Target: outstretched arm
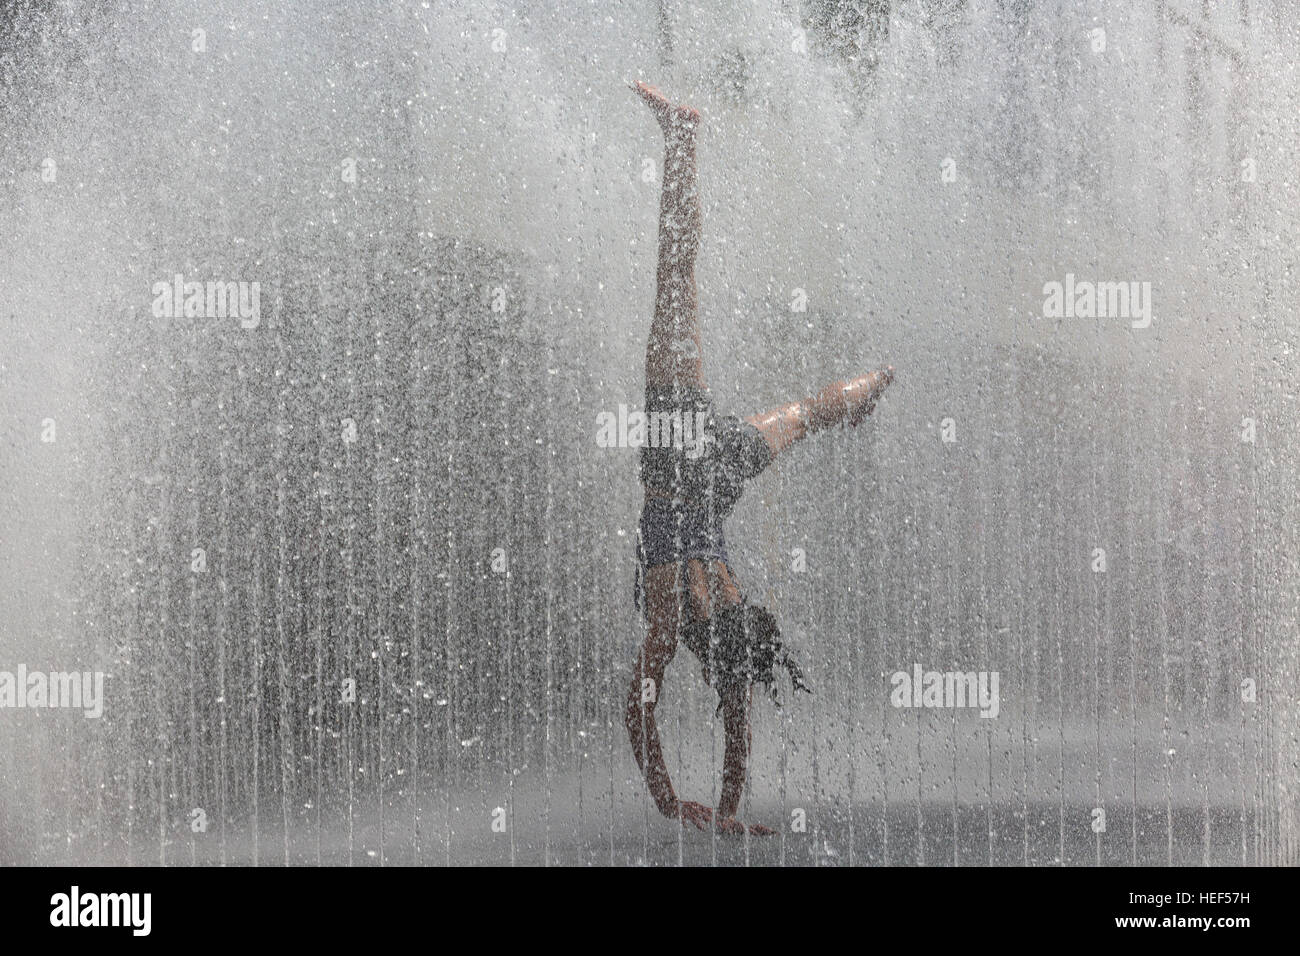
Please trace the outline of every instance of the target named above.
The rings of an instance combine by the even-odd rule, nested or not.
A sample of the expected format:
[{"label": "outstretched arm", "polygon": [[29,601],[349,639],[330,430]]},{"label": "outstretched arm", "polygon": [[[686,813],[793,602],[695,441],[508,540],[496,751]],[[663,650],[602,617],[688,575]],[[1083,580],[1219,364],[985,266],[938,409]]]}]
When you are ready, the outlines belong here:
[{"label": "outstretched arm", "polygon": [[639,651],[626,703],[625,722],[637,762],[645,777],[648,788],[660,812],[671,818],[678,817],[702,829],[713,819],[710,807],[688,801],[679,801],[675,795],[664,759],[654,712],[663,690],[665,671],[677,648],[678,593],[675,588],[677,565],[661,565],[648,570],[646,581],[646,599],[651,625],[649,634]]},{"label": "outstretched arm", "polygon": [[722,788],[718,806],[716,826],[719,831],[735,835],[743,834],[747,829],[752,835],[767,836],[774,835],[775,830],[760,824],[745,824],[736,819],[747,773],[748,758],[752,752],[752,728],[750,718],[753,694],[751,686],[745,689],[734,689],[722,698],[722,708],[724,720],[725,746]]},{"label": "outstretched arm", "polygon": [[655,717],[656,705],[662,697],[665,671],[678,646],[677,623],[681,613],[679,593],[676,589],[677,565],[658,565],[647,572],[646,601],[651,623],[650,633],[639,651],[626,703],[625,721],[636,759],[659,811],[670,818],[679,818],[702,829],[713,822],[721,833],[736,834],[773,835],[772,829],[759,825],[746,825],[735,819],[744,786],[752,740],[749,716],[753,697],[749,689],[730,688],[723,696],[722,705],[726,743],[721,796],[716,815],[708,805],[676,799],[665,762]]}]

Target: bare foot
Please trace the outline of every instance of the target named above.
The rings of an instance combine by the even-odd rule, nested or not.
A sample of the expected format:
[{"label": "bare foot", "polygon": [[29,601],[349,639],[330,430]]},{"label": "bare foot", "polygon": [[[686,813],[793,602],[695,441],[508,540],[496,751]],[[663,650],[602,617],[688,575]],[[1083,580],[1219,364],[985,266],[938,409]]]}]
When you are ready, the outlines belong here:
[{"label": "bare foot", "polygon": [[715,822],[715,828],[721,833],[728,835],[744,835],[747,829],[751,835],[760,836],[770,836],[775,835],[775,831],[768,827],[757,824],[747,825],[733,817],[719,818]]},{"label": "bare foot", "polygon": [[855,427],[861,423],[874,409],[876,401],[883,390],[894,380],[894,369],[891,365],[883,370],[879,370],[853,380],[844,388],[844,396],[850,407],[849,424]]},{"label": "bare foot", "polygon": [[659,89],[642,81],[631,84],[633,89],[654,112],[665,137],[672,135],[688,135],[694,133],[700,121],[700,113],[692,107],[684,105],[674,106]]}]

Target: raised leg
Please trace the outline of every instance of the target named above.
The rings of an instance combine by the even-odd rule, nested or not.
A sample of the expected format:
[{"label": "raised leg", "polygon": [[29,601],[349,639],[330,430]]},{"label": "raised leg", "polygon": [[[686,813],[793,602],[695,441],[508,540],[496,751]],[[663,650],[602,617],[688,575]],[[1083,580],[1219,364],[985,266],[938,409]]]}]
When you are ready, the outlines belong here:
[{"label": "raised leg", "polygon": [[893,366],[857,378],[828,384],[815,395],[799,402],[790,403],[745,419],[759,430],[775,456],[807,435],[844,422],[856,426],[870,414],[880,393],[894,380]]},{"label": "raised leg", "polygon": [[702,231],[702,213],[697,181],[696,134],[700,119],[698,112],[690,107],[672,105],[658,89],[639,82],[633,88],[653,110],[665,139],[665,157],[663,166],[658,245],[657,284],[654,313],[646,353],[646,385],[680,384],[704,387],[697,293],[694,266]]}]

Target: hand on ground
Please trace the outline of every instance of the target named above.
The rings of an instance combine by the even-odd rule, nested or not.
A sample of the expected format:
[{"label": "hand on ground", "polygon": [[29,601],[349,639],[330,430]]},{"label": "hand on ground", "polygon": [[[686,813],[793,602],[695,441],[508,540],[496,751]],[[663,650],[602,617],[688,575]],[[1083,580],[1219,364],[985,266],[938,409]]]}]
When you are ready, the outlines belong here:
[{"label": "hand on ground", "polygon": [[679,805],[679,817],[683,822],[692,824],[701,830],[705,830],[713,819],[712,809],[706,805],[691,801],[682,801]]}]

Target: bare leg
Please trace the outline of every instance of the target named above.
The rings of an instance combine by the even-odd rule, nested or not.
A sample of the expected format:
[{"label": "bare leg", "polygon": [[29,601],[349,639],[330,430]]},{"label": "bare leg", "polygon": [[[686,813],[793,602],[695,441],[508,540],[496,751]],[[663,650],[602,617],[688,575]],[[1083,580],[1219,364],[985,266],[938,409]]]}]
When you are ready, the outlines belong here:
[{"label": "bare leg", "polygon": [[[700,120],[699,112],[688,106],[674,106],[659,89],[640,82],[632,87],[652,110],[666,141],[659,225],[656,303],[646,353],[646,385],[684,385],[705,387],[694,266],[701,238],[702,216],[697,174],[696,133]],[[712,598],[727,604],[740,603],[739,590],[722,562],[711,562],[708,568],[699,560],[690,560],[687,571],[695,618],[708,618]]]},{"label": "bare leg", "polygon": [[766,441],[775,456],[806,435],[846,422],[855,426],[871,413],[880,394],[893,380],[894,371],[892,367],[887,368],[852,380],[835,382],[824,387],[816,395],[799,402],[791,403],[748,418],[748,422],[756,427]]},{"label": "bare leg", "polygon": [[705,385],[698,318],[698,301],[694,267],[702,229],[702,213],[697,181],[696,132],[700,118],[696,109],[673,105],[655,88],[640,82],[633,87],[654,112],[666,141],[659,225],[656,303],[646,353],[646,385],[667,384]]}]

